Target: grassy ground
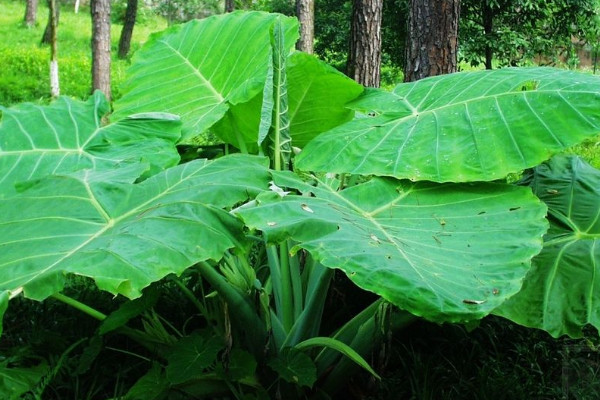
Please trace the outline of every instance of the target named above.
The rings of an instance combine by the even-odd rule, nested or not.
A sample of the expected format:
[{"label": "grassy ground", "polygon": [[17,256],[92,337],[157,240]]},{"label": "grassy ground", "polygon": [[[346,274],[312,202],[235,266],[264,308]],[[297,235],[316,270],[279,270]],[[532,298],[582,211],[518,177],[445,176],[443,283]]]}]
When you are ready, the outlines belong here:
[{"label": "grassy ground", "polygon": [[[25,2],[21,0],[0,0],[0,59],[2,63],[0,70],[0,105],[6,106],[25,101],[48,101],[50,97],[49,68],[50,48],[46,45],[39,45],[48,17],[48,10],[44,1],[40,1],[36,27],[28,28],[23,26]],[[91,51],[90,47],[91,35],[91,19],[88,7],[82,7],[76,15],[72,4],[62,4],[58,32],[59,77],[62,94],[84,99],[91,93]],[[119,93],[118,88],[124,77],[125,70],[129,64],[129,60],[119,60],[116,55],[122,25],[112,23],[111,36],[113,61],[111,74],[112,78],[113,96],[118,97]],[[144,18],[142,22],[135,25],[132,41],[132,52],[139,48],[152,32],[160,31],[166,27],[166,22],[160,18]]]}]

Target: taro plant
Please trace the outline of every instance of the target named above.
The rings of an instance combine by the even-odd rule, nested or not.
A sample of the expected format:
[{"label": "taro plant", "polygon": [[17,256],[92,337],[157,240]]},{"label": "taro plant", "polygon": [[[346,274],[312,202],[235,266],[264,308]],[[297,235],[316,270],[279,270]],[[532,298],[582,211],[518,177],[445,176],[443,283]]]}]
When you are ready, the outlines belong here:
[{"label": "taro plant", "polygon": [[[366,359],[382,337],[420,317],[435,322],[470,323],[493,312],[528,326],[545,329],[553,335],[579,336],[584,325],[600,326],[598,273],[600,214],[599,172],[577,158],[559,157],[546,162],[554,154],[599,132],[600,124],[600,81],[597,77],[549,68],[511,69],[454,74],[399,85],[391,91],[365,89],[312,56],[292,51],[299,27],[293,18],[258,12],[237,12],[172,27],[155,36],[137,53],[122,93],[107,121],[108,105],[99,92],[83,103],[63,97],[45,108],[28,103],[4,110],[0,134],[0,306],[3,313],[17,295],[40,301],[53,297],[101,321],[96,335],[123,334],[146,348],[147,372],[124,395],[129,399],[199,398],[222,395],[237,398],[284,398],[329,397],[344,386],[350,374],[361,368],[378,377]],[[333,327],[328,301],[335,270],[344,275],[356,286],[378,297],[364,309]],[[67,277],[89,277],[101,290],[130,299],[108,316],[63,293]],[[179,327],[155,311],[161,288],[156,281],[177,289],[198,311]],[[6,376],[23,377],[10,396],[26,392],[43,378],[41,363],[28,369],[7,362],[1,365]],[[524,172],[520,184],[506,184],[506,175]],[[187,162],[180,162],[178,150],[185,148]],[[218,137],[220,142],[206,144],[206,137]]]}]

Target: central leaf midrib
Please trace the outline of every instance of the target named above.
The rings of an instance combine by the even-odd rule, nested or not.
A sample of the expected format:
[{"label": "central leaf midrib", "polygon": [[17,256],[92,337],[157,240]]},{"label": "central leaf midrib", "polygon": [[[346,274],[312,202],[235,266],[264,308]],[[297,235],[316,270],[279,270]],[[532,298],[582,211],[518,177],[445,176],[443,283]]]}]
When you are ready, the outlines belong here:
[{"label": "central leaf midrib", "polygon": [[[328,185],[324,185],[327,191],[328,191],[334,196],[345,204],[352,210],[367,220],[378,230],[382,233],[389,243],[393,244],[397,251],[401,255],[414,271],[431,290],[434,291],[430,284],[421,273],[417,267],[413,263],[406,253],[406,252],[401,249],[393,236],[389,235],[382,225],[369,213],[362,209],[352,202],[344,197],[338,192],[332,190]],[[320,183],[323,183],[318,179],[316,180]],[[408,192],[412,192],[412,188],[411,190]],[[401,198],[407,197],[405,196]]]},{"label": "central leaf midrib", "polygon": [[201,72],[198,68],[191,64],[189,60],[183,56],[183,54],[173,47],[167,42],[163,40],[164,41],[160,41],[184,62],[183,63],[191,69],[194,73],[202,82],[212,93],[219,103],[224,102],[225,98],[221,94]]},{"label": "central leaf midrib", "polygon": [[[134,214],[143,211],[144,207],[150,204],[186,180],[196,174],[189,174],[173,185],[166,188],[155,196],[131,210],[116,218],[111,218],[106,214],[110,219],[105,223],[103,227],[93,234],[86,240],[67,252],[61,257],[47,267],[39,271],[27,281],[20,285],[21,288],[33,281],[39,276],[44,274],[54,269],[58,265],[86,246],[91,243],[110,229],[122,221]],[[96,200],[94,196],[90,192],[91,200]],[[87,183],[81,182],[85,185]],[[200,169],[204,169],[204,165],[203,167]]]},{"label": "central leaf midrib", "polygon": [[[485,96],[480,96],[448,104],[431,109],[417,110],[417,114],[410,114],[406,116],[378,124],[381,125],[385,125],[395,123],[431,113],[436,113],[447,108],[456,107],[460,105],[467,105],[479,101],[495,99],[497,102],[499,98],[509,96],[521,96],[524,98],[528,95],[533,95],[539,93],[551,94],[561,96],[566,101],[562,95],[562,93],[568,93],[572,92],[580,95],[584,94],[597,95],[597,93],[593,92],[554,90],[534,90],[536,91],[520,92],[508,92]],[[393,114],[393,113],[383,112],[382,115]]]}]

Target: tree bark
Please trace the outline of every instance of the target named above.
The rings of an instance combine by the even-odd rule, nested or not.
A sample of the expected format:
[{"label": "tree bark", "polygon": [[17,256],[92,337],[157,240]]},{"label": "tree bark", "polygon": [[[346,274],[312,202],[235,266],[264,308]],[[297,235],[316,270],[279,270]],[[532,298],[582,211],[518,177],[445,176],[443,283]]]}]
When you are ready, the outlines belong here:
[{"label": "tree bark", "polygon": [[136,20],[138,5],[138,0],[128,0],[127,5],[123,26],[119,42],[118,57],[122,59],[125,59],[129,53],[132,35]]},{"label": "tree bark", "polygon": [[235,1],[233,0],[225,0],[225,12],[230,13],[228,12],[233,12],[235,9]]},{"label": "tree bark", "polygon": [[314,0],[296,0],[296,12],[300,25],[300,37],[296,45],[296,49],[313,55],[314,49]]},{"label": "tree bark", "polygon": [[459,20],[460,0],[411,0],[410,4],[404,75],[405,82],[415,81],[426,77],[455,72],[457,71],[458,25]]},{"label": "tree bark", "polygon": [[110,54],[110,0],[91,0],[92,32],[92,90],[101,90],[109,101],[111,97],[110,80],[110,65],[111,61]]},{"label": "tree bark", "polygon": [[24,23],[26,27],[32,27],[36,25],[37,13],[38,4],[39,0],[26,0],[26,7],[24,19]]},{"label": "tree bark", "polygon": [[486,69],[490,70],[492,69],[493,51],[492,44],[493,25],[494,13],[492,8],[489,2],[485,1],[482,5],[482,15],[484,31],[486,40],[485,49],[485,65]]},{"label": "tree bark", "polygon": [[51,49],[50,72],[50,76],[51,98],[57,98],[60,94],[59,76],[58,59],[57,54],[58,50],[57,41],[58,17],[58,11],[59,7],[58,0],[49,0],[50,12],[49,10],[51,21],[50,20],[51,32]]},{"label": "tree bark", "polygon": [[[51,0],[47,0],[49,10],[48,17],[48,21],[46,26],[41,40],[41,44],[51,44],[52,38],[52,30],[53,18]],[[58,26],[60,18],[60,5],[58,1],[56,4],[56,25]]]},{"label": "tree bark", "polygon": [[368,87],[379,87],[380,83],[381,53],[381,28],[382,20],[383,0],[353,0],[352,11],[350,50],[348,56],[347,71],[347,75],[354,79],[359,83]]}]

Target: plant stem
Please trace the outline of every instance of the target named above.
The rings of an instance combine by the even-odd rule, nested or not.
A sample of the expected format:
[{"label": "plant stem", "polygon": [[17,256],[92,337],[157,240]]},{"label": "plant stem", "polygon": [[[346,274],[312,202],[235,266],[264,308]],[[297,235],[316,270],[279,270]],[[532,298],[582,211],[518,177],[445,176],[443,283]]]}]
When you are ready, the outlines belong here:
[{"label": "plant stem", "polygon": [[294,301],[292,281],[289,258],[287,241],[285,241],[280,244],[279,253],[279,261],[281,272],[282,304],[283,310],[281,310],[282,322],[286,332],[289,332],[293,325],[294,321]]},{"label": "plant stem", "polygon": [[230,312],[236,316],[240,326],[246,333],[246,338],[249,342],[251,346],[251,350],[259,359],[263,354],[267,334],[266,329],[258,314],[248,300],[220,274],[219,274],[215,268],[206,262],[200,262],[197,265],[202,276],[224,299],[228,303]]},{"label": "plant stem", "polygon": [[339,189],[340,191],[344,189],[345,188],[346,180],[346,175],[345,173],[341,173],[339,177],[340,182],[339,185]]},{"label": "plant stem", "polygon": [[271,285],[273,290],[273,294],[275,303],[275,309],[278,316],[281,320],[282,316],[281,313],[283,308],[282,291],[282,283],[280,263],[278,254],[276,246],[267,244],[267,253],[270,276]]},{"label": "plant stem", "polygon": [[316,262],[311,273],[306,293],[305,306],[300,315],[296,320],[285,341],[281,347],[292,347],[301,341],[318,335],[324,306],[332,276],[334,271]]},{"label": "plant stem", "polygon": [[207,312],[206,308],[204,306],[197,298],[189,288],[182,282],[181,282],[179,278],[173,278],[172,281],[181,289],[183,293],[190,301],[200,312],[204,316],[208,315]]},{"label": "plant stem", "polygon": [[291,257],[290,258],[290,275],[292,287],[293,305],[293,321],[297,320],[302,312],[303,308],[303,296],[302,277],[300,271],[300,266],[298,253]]},{"label": "plant stem", "polygon": [[[379,312],[380,307],[383,303],[382,299],[376,301],[345,325],[345,326],[333,337],[346,343],[359,354],[364,358],[380,343],[384,336],[386,331],[396,331],[405,327],[412,323],[417,317],[405,311],[394,308],[389,316],[389,322],[383,326],[382,321],[382,317]],[[324,390],[328,393],[333,394],[342,387],[348,376],[351,376],[359,367],[347,358],[341,358],[336,364],[334,369],[329,373],[323,385]],[[325,358],[331,360],[332,350],[325,350],[317,356],[317,364],[322,367],[326,365],[328,368],[331,364],[322,364]],[[327,357],[320,357],[328,352]]]},{"label": "plant stem", "polygon": [[[165,357],[168,347],[163,343],[157,341],[146,333],[142,331],[125,326],[121,326],[114,331],[125,335],[150,351],[158,353],[160,356]],[[100,321],[104,321],[108,316],[91,307],[61,293],[54,293],[51,297],[68,305]]]},{"label": "plant stem", "polygon": [[51,296],[52,297],[79,310],[100,321],[104,321],[107,317],[106,315],[85,304],[78,301],[63,294],[59,293],[56,293]]}]

